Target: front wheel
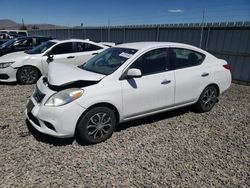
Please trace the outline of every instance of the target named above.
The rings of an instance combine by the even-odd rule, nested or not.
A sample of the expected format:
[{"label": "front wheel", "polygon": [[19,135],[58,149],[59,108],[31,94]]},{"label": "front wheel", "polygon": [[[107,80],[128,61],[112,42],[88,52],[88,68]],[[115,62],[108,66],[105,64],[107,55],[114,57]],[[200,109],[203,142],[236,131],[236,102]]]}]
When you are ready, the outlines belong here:
[{"label": "front wheel", "polygon": [[213,86],[209,86],[205,88],[201,94],[199,99],[195,105],[195,109],[199,112],[207,112],[211,110],[214,106],[217,101],[218,93],[215,87]]},{"label": "front wheel", "polygon": [[17,74],[17,81],[21,84],[32,84],[36,83],[40,76],[40,74],[37,68],[30,66],[25,66],[20,68],[19,67]]},{"label": "front wheel", "polygon": [[116,122],[116,118],[114,112],[110,109],[106,107],[95,107],[87,112],[84,116],[81,117],[77,125],[76,130],[77,135],[82,142],[90,144],[94,144],[102,142],[106,140],[111,137],[115,127]]}]

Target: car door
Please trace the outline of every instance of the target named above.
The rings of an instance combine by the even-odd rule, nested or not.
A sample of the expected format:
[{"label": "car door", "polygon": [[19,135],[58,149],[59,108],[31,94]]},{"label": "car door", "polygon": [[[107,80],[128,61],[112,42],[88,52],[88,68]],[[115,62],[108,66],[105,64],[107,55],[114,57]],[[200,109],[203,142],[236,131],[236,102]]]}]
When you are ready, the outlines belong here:
[{"label": "car door", "polygon": [[[68,63],[72,64],[73,63],[72,56],[74,56],[73,53],[73,42],[67,42],[63,43],[60,43],[56,45],[51,49],[44,54],[41,58],[41,62],[43,66],[43,70],[45,75],[47,74],[48,66],[48,64],[53,62],[54,63]],[[50,56],[50,61],[48,61],[48,57]]]},{"label": "car door", "polygon": [[99,53],[103,50],[103,48],[99,46],[86,42],[75,42],[74,45],[74,52],[75,50],[74,57],[74,62],[76,65],[80,65],[84,63],[94,56]]},{"label": "car door", "polygon": [[202,91],[208,84],[210,80],[209,70],[205,67],[202,63],[205,57],[205,55],[201,53],[189,49],[181,48],[170,48],[170,61],[175,64],[175,74],[176,88],[175,101],[176,105],[179,105],[187,103],[191,103],[195,101],[200,95]]},{"label": "car door", "polygon": [[175,80],[174,72],[170,63],[168,59],[168,48],[161,48],[159,49],[153,49],[145,53],[141,56],[134,62],[132,64],[129,68],[135,68],[140,69],[142,73],[142,77],[136,78],[125,79],[121,81],[122,86],[123,106],[123,111],[125,118],[131,118],[131,117],[163,109],[171,106],[174,104]]},{"label": "car door", "polygon": [[73,50],[73,42],[63,42],[65,43],[60,43],[52,48],[50,52],[49,52],[53,57],[53,63],[68,63],[73,64],[74,53]]}]

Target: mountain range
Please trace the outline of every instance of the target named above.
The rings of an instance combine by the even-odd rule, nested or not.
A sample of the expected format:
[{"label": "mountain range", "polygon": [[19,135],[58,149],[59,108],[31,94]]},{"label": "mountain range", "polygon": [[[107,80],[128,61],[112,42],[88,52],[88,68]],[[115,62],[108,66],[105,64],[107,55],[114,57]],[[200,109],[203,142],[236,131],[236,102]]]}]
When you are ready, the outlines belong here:
[{"label": "mountain range", "polygon": [[[19,23],[17,23],[14,21],[7,19],[0,19],[0,30],[6,29],[7,30],[14,30],[21,29],[19,28],[23,25]],[[25,24],[25,25],[28,30],[37,29],[58,29],[67,28],[69,27],[63,26],[62,26],[51,24]]]}]

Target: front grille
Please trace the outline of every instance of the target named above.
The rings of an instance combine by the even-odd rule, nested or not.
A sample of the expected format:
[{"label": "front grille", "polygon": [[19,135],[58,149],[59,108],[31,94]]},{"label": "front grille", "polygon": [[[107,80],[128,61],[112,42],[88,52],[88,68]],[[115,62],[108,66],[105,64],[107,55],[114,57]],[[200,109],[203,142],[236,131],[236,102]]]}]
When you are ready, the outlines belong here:
[{"label": "front grille", "polygon": [[33,95],[33,96],[36,101],[36,102],[40,103],[43,99],[45,96],[45,94],[44,94],[39,90],[37,86],[36,85],[35,91]]}]

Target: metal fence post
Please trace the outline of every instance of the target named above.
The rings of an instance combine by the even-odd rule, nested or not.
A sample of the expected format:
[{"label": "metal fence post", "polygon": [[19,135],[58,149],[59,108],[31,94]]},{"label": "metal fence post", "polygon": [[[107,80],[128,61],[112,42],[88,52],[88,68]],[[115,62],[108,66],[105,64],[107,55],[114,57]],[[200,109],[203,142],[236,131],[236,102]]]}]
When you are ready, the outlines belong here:
[{"label": "metal fence post", "polygon": [[205,50],[207,50],[208,42],[209,42],[210,32],[210,27],[208,26],[207,38],[206,39]]},{"label": "metal fence post", "polygon": [[124,25],[123,32],[123,43],[127,42],[126,41],[126,29]]},{"label": "metal fence post", "polygon": [[101,26],[100,30],[101,28],[101,42],[103,42],[103,28]]},{"label": "metal fence post", "polygon": [[160,29],[158,24],[157,26],[157,30],[156,37],[156,41],[159,41],[159,31]]}]

